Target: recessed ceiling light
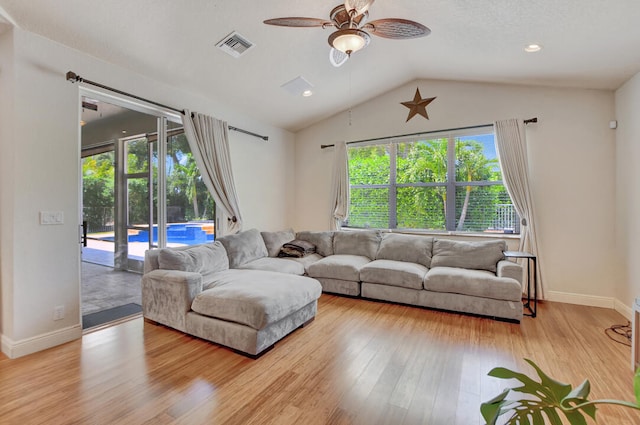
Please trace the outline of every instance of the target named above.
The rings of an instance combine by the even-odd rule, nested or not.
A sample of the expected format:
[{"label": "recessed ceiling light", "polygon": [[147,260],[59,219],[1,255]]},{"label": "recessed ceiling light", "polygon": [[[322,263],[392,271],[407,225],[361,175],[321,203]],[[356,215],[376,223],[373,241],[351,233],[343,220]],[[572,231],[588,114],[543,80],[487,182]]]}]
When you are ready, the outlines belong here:
[{"label": "recessed ceiling light", "polygon": [[306,90],[302,92],[302,96],[304,97],[308,97],[313,95],[313,92],[310,90]]},{"label": "recessed ceiling light", "polygon": [[[309,96],[312,94],[313,85],[307,81],[304,77],[299,76],[294,79],[280,86],[292,95],[297,96]],[[305,92],[310,92],[311,94],[305,95]]]},{"label": "recessed ceiling light", "polygon": [[533,44],[528,44],[524,49],[526,52],[531,53],[540,52],[538,51],[542,50],[542,46],[540,44],[532,43]]}]

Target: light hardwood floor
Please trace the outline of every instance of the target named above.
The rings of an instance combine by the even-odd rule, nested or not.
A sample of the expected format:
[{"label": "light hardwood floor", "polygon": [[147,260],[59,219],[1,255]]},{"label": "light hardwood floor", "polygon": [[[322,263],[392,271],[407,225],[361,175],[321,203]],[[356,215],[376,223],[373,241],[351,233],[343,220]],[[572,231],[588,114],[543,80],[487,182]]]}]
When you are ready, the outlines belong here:
[{"label": "light hardwood floor", "polygon": [[[555,303],[541,304],[538,319],[525,318],[520,325],[480,318],[383,303],[325,295],[320,300],[317,320],[287,337],[261,358],[253,360],[211,343],[138,319],[85,335],[81,340],[13,361],[0,356],[0,424],[389,424],[480,425],[479,404],[498,394],[506,383],[486,375],[496,365],[532,372],[522,358],[530,358],[557,379],[577,385],[586,377],[592,382],[592,397],[633,400],[630,348],[610,341],[603,329],[627,320],[612,310]],[[640,424],[640,413],[620,408],[605,407],[598,410],[599,424],[621,425]]]}]

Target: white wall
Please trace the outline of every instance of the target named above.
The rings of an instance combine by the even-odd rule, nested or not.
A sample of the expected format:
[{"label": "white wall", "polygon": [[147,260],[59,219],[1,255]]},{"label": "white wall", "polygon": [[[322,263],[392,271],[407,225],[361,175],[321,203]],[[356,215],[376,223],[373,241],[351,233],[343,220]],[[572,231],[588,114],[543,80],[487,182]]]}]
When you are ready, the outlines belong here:
[{"label": "white wall", "polygon": [[0,202],[0,327],[13,327],[13,319],[10,313],[13,297],[13,287],[9,284],[13,271],[13,250],[9,249],[13,243],[13,229],[11,225],[13,218],[13,210],[2,207],[12,202],[14,189],[12,184],[13,164],[13,145],[8,142],[13,139],[13,109],[12,105],[13,97],[13,37],[11,32],[0,33],[0,153]]},{"label": "white wall", "polygon": [[[527,126],[527,132],[534,198],[540,236],[540,256],[548,299],[613,307],[614,288],[619,276],[616,266],[615,238],[613,229],[615,217],[615,132],[608,128],[608,122],[614,118],[614,93],[609,91],[553,88],[427,80],[420,80],[402,86],[377,98],[352,108],[351,125],[346,111],[314,125],[296,134],[296,201],[295,229],[329,229],[330,190],[333,149],[320,150],[320,145],[344,139],[348,141],[490,123],[499,119],[539,117],[539,123]],[[417,116],[405,124],[409,110],[399,103],[413,98],[417,86],[424,98],[438,96],[428,107],[429,121]]]},{"label": "white wall", "polygon": [[616,116],[618,123],[616,142],[616,177],[617,223],[616,230],[617,242],[616,251],[620,258],[620,264],[623,271],[623,279],[617,289],[616,297],[625,303],[630,305],[636,297],[640,297],[640,246],[638,242],[640,236],[640,176],[640,73],[638,73],[615,92],[615,102]]},{"label": "white wall", "polygon": [[[116,67],[23,30],[14,29],[0,38],[0,87],[2,166],[0,172],[1,204],[0,209],[0,260],[2,283],[2,349],[8,356],[18,356],[78,337],[80,333],[80,298],[78,233],[79,215],[79,154],[80,142],[79,119],[79,87],[66,81],[65,73],[71,70],[86,78],[162,103],[207,113],[229,121],[232,125],[271,136],[269,142],[234,132],[230,134],[231,155],[246,228],[281,229],[289,225],[293,202],[293,173],[289,166],[294,156],[294,138],[291,133],[254,120],[217,102],[158,83],[124,69]],[[39,211],[63,211],[65,224],[44,226],[39,224]],[[65,305],[66,317],[60,321],[52,321],[54,306]]]}]

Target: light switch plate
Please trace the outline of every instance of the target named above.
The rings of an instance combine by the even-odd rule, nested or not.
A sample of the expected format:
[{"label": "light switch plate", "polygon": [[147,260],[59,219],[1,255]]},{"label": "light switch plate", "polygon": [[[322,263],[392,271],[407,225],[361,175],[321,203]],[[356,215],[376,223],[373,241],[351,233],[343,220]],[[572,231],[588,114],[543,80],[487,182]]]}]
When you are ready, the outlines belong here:
[{"label": "light switch plate", "polygon": [[64,215],[62,211],[40,211],[40,225],[55,225],[64,224]]}]

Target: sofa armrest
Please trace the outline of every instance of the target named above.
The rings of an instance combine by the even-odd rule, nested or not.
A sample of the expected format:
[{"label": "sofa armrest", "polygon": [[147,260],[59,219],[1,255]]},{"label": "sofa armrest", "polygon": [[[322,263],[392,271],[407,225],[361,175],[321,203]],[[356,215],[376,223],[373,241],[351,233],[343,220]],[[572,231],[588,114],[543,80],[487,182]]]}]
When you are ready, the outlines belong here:
[{"label": "sofa armrest", "polygon": [[186,315],[191,309],[191,305],[194,299],[203,290],[202,277],[199,273],[157,269],[143,275],[142,280],[142,308],[144,317],[182,331],[186,332]]},{"label": "sofa armrest", "polygon": [[522,266],[515,262],[507,260],[500,260],[497,265],[497,271],[496,275],[499,277],[505,277],[512,278],[516,280],[522,285],[523,279],[523,270]]}]

